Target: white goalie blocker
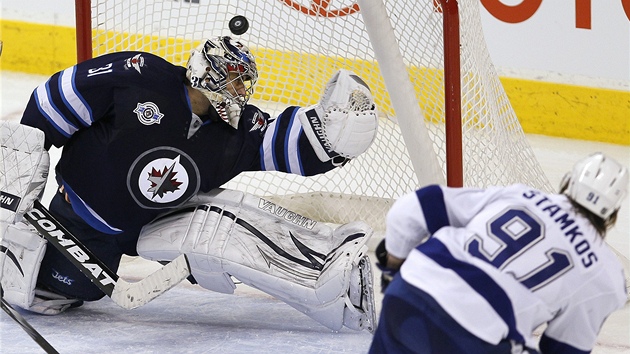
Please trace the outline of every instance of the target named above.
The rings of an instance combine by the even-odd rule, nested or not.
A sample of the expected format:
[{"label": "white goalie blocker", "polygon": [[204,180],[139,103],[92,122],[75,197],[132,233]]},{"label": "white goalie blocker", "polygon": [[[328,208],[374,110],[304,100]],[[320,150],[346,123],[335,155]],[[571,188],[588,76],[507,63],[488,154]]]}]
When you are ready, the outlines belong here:
[{"label": "white goalie blocker", "polygon": [[333,330],[339,330],[343,326],[356,330],[366,329],[371,332],[375,329],[375,317],[371,268],[366,244],[373,231],[363,222],[350,223],[334,229],[325,224],[304,217],[264,199],[238,191],[218,189],[208,194],[197,196],[188,206],[159,218],[143,228],[137,246],[139,254],[144,258],[157,261],[169,261],[182,254],[187,254],[192,274],[199,285],[207,289],[224,293],[233,293],[235,286],[232,277],[279,299]]},{"label": "white goalie blocker", "polygon": [[49,170],[50,160],[48,153],[44,148],[44,133],[40,130],[10,121],[0,121],[1,168],[0,173],[1,202],[0,215],[0,223],[11,224],[21,220],[24,213],[31,208],[35,200],[40,198],[43,193]]},{"label": "white goalie blocker", "polygon": [[43,193],[48,174],[50,161],[48,153],[44,147],[44,133],[40,130],[10,121],[0,121],[0,189],[1,193],[0,222],[1,229],[0,252],[0,282],[5,300],[11,304],[45,314],[52,314],[60,312],[70,304],[63,300],[41,301],[35,298],[35,285],[40,266],[46,247],[46,240],[39,236],[30,225],[22,222],[24,213],[31,209],[35,200],[40,198]]},{"label": "white goalie blocker", "polygon": [[319,103],[312,106],[299,109],[297,115],[303,127],[305,133],[320,160],[325,162],[337,156],[341,156],[348,159],[352,159],[365,152],[370,146],[376,137],[378,125],[378,119],[375,104],[369,87],[359,76],[347,70],[341,69],[328,82]]}]

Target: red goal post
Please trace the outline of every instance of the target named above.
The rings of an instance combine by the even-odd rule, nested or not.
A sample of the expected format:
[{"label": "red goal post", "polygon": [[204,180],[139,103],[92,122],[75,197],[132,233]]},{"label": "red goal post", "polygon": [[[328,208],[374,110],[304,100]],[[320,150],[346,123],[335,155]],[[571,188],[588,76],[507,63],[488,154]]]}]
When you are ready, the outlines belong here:
[{"label": "red goal post", "polygon": [[275,173],[244,173],[224,186],[256,194],[310,218],[333,223],[366,220],[378,231],[383,229],[386,212],[397,197],[430,183],[446,183],[452,186],[483,186],[525,183],[546,190],[552,190],[521,128],[490,59],[484,40],[478,0],[339,0],[188,0],[184,1],[164,0],[76,0],[77,52],[79,61],[113,51],[136,50],[153,52],[176,64],[184,65],[189,52],[204,38],[230,34],[227,23],[234,15],[244,15],[250,22],[249,31],[238,37],[248,44],[256,57],[260,76],[252,103],[273,114],[290,105],[309,105],[317,102],[324,84],[337,69],[344,68],[355,72],[365,79],[373,91],[380,116],[378,137],[368,152],[339,169],[311,178]]}]

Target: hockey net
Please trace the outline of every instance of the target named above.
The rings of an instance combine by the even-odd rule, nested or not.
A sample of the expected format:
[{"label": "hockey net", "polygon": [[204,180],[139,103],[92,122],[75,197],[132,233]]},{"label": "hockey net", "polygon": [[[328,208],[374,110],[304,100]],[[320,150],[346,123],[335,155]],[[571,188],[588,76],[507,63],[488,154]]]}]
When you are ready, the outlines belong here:
[{"label": "hockey net", "polygon": [[[77,35],[79,60],[115,51],[138,50],[155,53],[176,64],[185,65],[189,52],[204,38],[230,34],[227,23],[234,15],[243,15],[249,20],[250,29],[237,37],[249,46],[256,58],[260,76],[252,102],[274,116],[289,105],[306,106],[317,102],[325,84],[337,69],[344,68],[359,74],[371,87],[380,115],[378,137],[368,152],[350,162],[343,167],[322,175],[306,178],[288,174],[264,172],[244,173],[223,186],[252,193],[275,202],[279,214],[285,208],[316,220],[340,224],[355,220],[365,220],[377,231],[383,230],[386,212],[397,197],[431,183],[448,183],[480,187],[520,182],[550,191],[549,183],[524,135],[487,52],[481,25],[478,0],[444,1],[444,8],[439,0],[365,0],[353,1],[303,0],[189,0],[185,1],[161,0],[77,0]],[[455,129],[447,124],[447,106],[454,103],[462,118],[456,117]],[[445,59],[444,38],[461,55]],[[452,77],[448,69],[454,66],[460,70],[461,79]],[[445,18],[454,14],[446,7],[454,5],[456,12],[444,26]],[[461,99],[451,94],[461,91]]]}]

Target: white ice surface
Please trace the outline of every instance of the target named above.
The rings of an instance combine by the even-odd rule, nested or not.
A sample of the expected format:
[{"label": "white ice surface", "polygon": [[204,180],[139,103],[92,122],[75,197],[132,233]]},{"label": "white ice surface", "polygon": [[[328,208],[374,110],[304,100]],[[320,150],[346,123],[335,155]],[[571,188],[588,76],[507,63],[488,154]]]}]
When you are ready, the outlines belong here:
[{"label": "white ice surface", "polygon": [[[135,310],[123,310],[107,298],[87,304],[78,309],[50,317],[21,312],[31,325],[62,353],[276,353],[366,353],[372,337],[368,332],[360,332],[344,329],[336,334],[285,304],[258,291],[239,284],[234,295],[225,295],[204,290],[185,281],[149,304]],[[553,185],[558,185],[564,173],[579,159],[595,151],[602,151],[630,166],[630,147],[616,145],[530,135],[529,139],[544,170]],[[33,88],[47,77],[0,71],[1,108],[0,116],[3,120],[20,118]],[[612,315],[604,324],[594,354],[630,353],[630,308],[628,304],[623,310]],[[44,351],[4,312],[0,312],[0,353],[39,353]],[[607,241],[627,260],[630,250],[630,209],[628,197],[622,207],[617,227],[609,234]],[[137,280],[151,273],[157,267],[153,263],[135,258],[124,258],[119,274],[127,280]],[[383,296],[376,292],[378,310]],[[54,189],[48,188],[44,198],[49,198]],[[58,151],[52,150],[51,157],[58,156]]]}]

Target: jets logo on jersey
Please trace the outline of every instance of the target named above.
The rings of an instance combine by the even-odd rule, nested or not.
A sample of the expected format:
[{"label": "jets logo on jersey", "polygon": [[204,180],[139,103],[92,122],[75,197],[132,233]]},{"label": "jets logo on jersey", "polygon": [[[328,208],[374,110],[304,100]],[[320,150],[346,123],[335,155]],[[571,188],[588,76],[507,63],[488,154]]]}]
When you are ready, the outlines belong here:
[{"label": "jets logo on jersey", "polygon": [[161,119],[164,117],[164,114],[160,113],[159,109],[155,103],[151,102],[147,102],[143,103],[138,103],[136,108],[132,111],[137,115],[138,119],[141,123],[145,125],[160,124]]},{"label": "jets logo on jersey", "polygon": [[169,147],[159,147],[144,153],[135,160],[130,169],[127,180],[128,188],[135,201],[143,208],[150,209],[169,207],[176,207],[187,201],[199,190],[200,182],[199,170],[191,158],[185,152]]},{"label": "jets logo on jersey", "polygon": [[142,54],[138,54],[130,58],[126,59],[125,62],[125,66],[127,69],[131,69],[131,68],[135,69],[138,73],[142,74],[141,69],[144,65],[144,58],[140,55]]},{"label": "jets logo on jersey", "polygon": [[151,200],[157,197],[162,198],[168,193],[172,193],[176,194],[183,182],[178,181],[175,176],[179,173],[174,169],[179,165],[180,155],[174,161],[163,161],[171,166],[165,165],[162,171],[154,169],[156,168],[152,166],[147,179],[151,184],[151,187],[146,191],[152,193]]},{"label": "jets logo on jersey", "polygon": [[259,111],[254,114],[254,115],[251,122],[252,122],[252,128],[248,131],[252,132],[256,130],[261,130],[263,133],[267,126],[267,120],[265,120],[261,113]]}]

